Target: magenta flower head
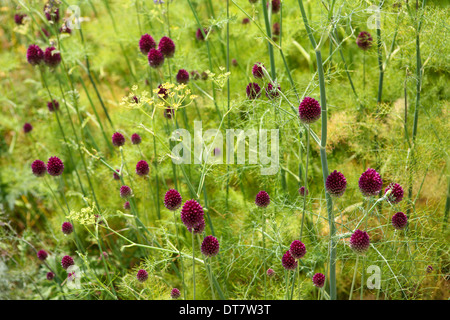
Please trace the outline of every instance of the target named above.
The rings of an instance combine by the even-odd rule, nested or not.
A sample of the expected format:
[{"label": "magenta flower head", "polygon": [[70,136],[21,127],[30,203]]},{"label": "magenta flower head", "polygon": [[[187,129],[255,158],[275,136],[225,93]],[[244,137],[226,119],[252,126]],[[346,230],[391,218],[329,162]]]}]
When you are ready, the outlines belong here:
[{"label": "magenta flower head", "polygon": [[278,36],[280,35],[280,26],[278,22],[277,22],[273,24],[272,33],[273,35]]},{"label": "magenta flower head", "polygon": [[154,68],[158,68],[161,67],[164,62],[164,56],[159,50],[151,48],[148,54],[148,61],[150,66]]},{"label": "magenta flower head", "polygon": [[306,186],[303,186],[298,189],[300,190],[298,190],[300,195],[303,196],[308,195],[309,193],[309,191],[304,187]]},{"label": "magenta flower head", "polygon": [[[272,13],[275,14],[279,12],[281,7],[281,0],[271,0],[272,8]],[[270,0],[267,3],[267,7],[269,7],[269,2]]]},{"label": "magenta flower head", "polygon": [[368,50],[372,45],[373,39],[369,32],[363,31],[358,34],[356,42],[357,44],[362,50]]},{"label": "magenta flower head", "polygon": [[238,66],[238,62],[237,59],[233,58],[231,62],[234,67]]},{"label": "magenta flower head", "polygon": [[193,228],[187,228],[189,232],[196,234],[202,234],[205,229],[205,221],[203,218],[199,225]]},{"label": "magenta flower head", "polygon": [[137,175],[142,176],[148,175],[149,171],[149,167],[148,163],[144,160],[141,160],[137,162],[136,167],[136,173]]},{"label": "magenta flower head", "polygon": [[47,280],[52,281],[55,276],[56,275],[52,272],[48,272],[46,276]]},{"label": "magenta flower head", "polygon": [[398,184],[396,183],[391,183],[385,190],[385,194],[390,190],[391,190],[390,194],[387,197],[387,201],[393,204],[399,203],[403,198],[404,194],[403,188]]},{"label": "magenta flower head", "polygon": [[44,53],[40,47],[34,44],[33,44],[29,46],[27,50],[27,61],[33,66],[40,64],[43,61],[44,57]]},{"label": "magenta flower head", "polygon": [[290,251],[289,249],[283,256],[282,259],[282,263],[283,267],[287,270],[295,270],[297,266],[297,261],[291,256]]},{"label": "magenta flower head", "polygon": [[123,206],[124,209],[126,210],[130,210],[130,202],[128,201],[126,201]]},{"label": "magenta flower head", "polygon": [[[113,175],[114,180],[120,180],[120,176],[119,175],[120,173],[120,171],[121,170],[117,169],[116,170],[117,173],[112,173],[114,174]],[[116,174],[118,173],[119,173],[119,174]]]},{"label": "magenta flower head", "polygon": [[308,124],[312,123],[316,121],[320,118],[321,114],[321,107],[318,101],[310,97],[305,97],[302,101],[299,106],[299,116],[301,121]]},{"label": "magenta flower head", "polygon": [[60,64],[61,60],[61,56],[59,52],[55,52],[56,48],[52,46],[53,47],[49,47],[45,50],[44,57],[44,61],[46,65],[52,68],[54,68],[58,66]]},{"label": "magenta flower head", "polygon": [[26,15],[24,14],[15,14],[14,19],[14,20],[17,25],[21,25],[23,24],[23,20]]},{"label": "magenta flower head", "polygon": [[25,133],[27,133],[31,132],[33,128],[31,124],[29,123],[25,123],[23,127],[24,134]]},{"label": "magenta flower head", "polygon": [[153,38],[153,37],[148,34],[143,34],[145,35],[142,35],[139,41],[139,46],[140,50],[144,55],[148,55],[150,49],[154,49],[156,48],[156,44]]},{"label": "magenta flower head", "polygon": [[250,19],[249,18],[245,18],[241,21],[243,22],[241,23],[245,25],[250,23]]},{"label": "magenta flower head", "polygon": [[183,84],[187,84],[189,81],[189,72],[184,69],[180,69],[177,74],[176,79],[178,83]]},{"label": "magenta flower head", "polygon": [[378,194],[382,188],[382,184],[383,184],[381,177],[377,171],[373,169],[369,168],[360,176],[359,183],[359,187],[362,194],[367,197],[374,196]]},{"label": "magenta flower head", "polygon": [[173,288],[171,291],[170,295],[172,299],[178,299],[181,295],[180,290],[176,288]]},{"label": "magenta flower head", "polygon": [[31,165],[32,173],[37,177],[41,177],[45,175],[46,171],[47,170],[46,165],[43,161],[39,160],[35,160]]},{"label": "magenta flower head", "polygon": [[62,232],[66,235],[68,235],[72,233],[73,231],[73,225],[69,222],[64,222],[62,225]]},{"label": "magenta flower head", "polygon": [[37,253],[37,255],[38,259],[42,261],[46,260],[47,256],[48,258],[48,254],[47,252],[43,250],[39,250]]},{"label": "magenta flower head", "polygon": [[304,244],[299,240],[295,240],[291,243],[290,248],[289,252],[294,259],[301,259],[306,253],[306,248]]},{"label": "magenta flower head", "polygon": [[197,201],[192,199],[193,200],[190,200],[186,201],[181,210],[181,219],[184,224],[187,228],[194,228],[198,226],[204,219],[204,212],[202,207]]},{"label": "magenta flower head", "polygon": [[267,276],[270,277],[274,277],[275,275],[275,271],[273,269],[269,268],[266,272]]},{"label": "magenta flower head", "polygon": [[140,269],[137,274],[136,277],[140,282],[145,282],[148,278],[148,272],[146,270],[142,269]]},{"label": "magenta flower head", "polygon": [[47,104],[48,109],[51,113],[52,112],[59,110],[59,102],[54,99],[53,101],[49,101]]},{"label": "magenta flower head", "polygon": [[142,140],[139,134],[135,133],[131,136],[131,141],[133,145],[135,145],[140,144]]},{"label": "magenta flower head", "polygon": [[320,273],[315,273],[312,279],[313,283],[316,287],[321,288],[323,287],[325,282],[325,278],[324,274]]},{"label": "magenta flower head", "polygon": [[[202,32],[200,28],[198,28],[196,32],[196,38],[201,41],[205,40],[205,37],[204,37]],[[206,37],[208,33],[208,29],[206,28],[204,28],[203,31],[205,35]]]},{"label": "magenta flower head", "polygon": [[122,187],[121,185],[120,192],[120,196],[123,198],[127,198],[131,196],[132,195],[132,191],[131,188],[125,185],[123,185]]},{"label": "magenta flower head", "polygon": [[175,189],[170,189],[165,193],[164,200],[164,204],[166,208],[172,211],[174,211],[180,208],[182,202],[182,198],[179,192]]},{"label": "magenta flower head", "polygon": [[352,235],[350,239],[350,246],[352,250],[359,254],[363,254],[368,249],[370,245],[370,241],[368,233],[364,231],[362,231],[358,229]]},{"label": "magenta flower head", "polygon": [[57,157],[50,157],[47,163],[47,172],[52,176],[58,176],[62,174],[64,169],[64,165],[62,161]]},{"label": "magenta flower head", "polygon": [[392,216],[392,224],[395,229],[400,230],[405,228],[407,224],[407,216],[402,212],[398,212]]},{"label": "magenta flower head", "polygon": [[331,196],[336,197],[341,197],[344,193],[346,189],[347,185],[347,182],[345,177],[342,173],[335,170],[327,177],[325,185],[327,191]]},{"label": "magenta flower head", "polygon": [[211,235],[206,237],[205,237],[201,245],[201,252],[207,257],[212,257],[217,255],[219,251],[219,244],[218,239]]},{"label": "magenta flower head", "polygon": [[256,83],[249,83],[246,88],[246,92],[248,99],[252,100],[256,99],[260,96],[261,92],[261,90],[260,86]]},{"label": "magenta flower head", "polygon": [[163,57],[169,58],[173,57],[175,52],[175,45],[174,43],[169,37],[165,36],[162,38],[161,38],[158,46],[158,50],[165,56]]},{"label": "magenta flower head", "polygon": [[255,204],[259,207],[263,208],[267,207],[270,203],[270,198],[267,192],[265,191],[260,191],[256,196],[255,200]]},{"label": "magenta flower head", "polygon": [[264,73],[263,71],[264,65],[261,63],[259,62],[255,64],[254,65],[252,69],[252,73],[255,78],[260,79],[264,77]]},{"label": "magenta flower head", "polygon": [[115,132],[112,136],[112,144],[115,146],[119,147],[124,145],[125,143],[125,138],[121,133],[117,132]]},{"label": "magenta flower head", "polygon": [[63,257],[61,261],[61,264],[64,269],[68,269],[70,266],[74,265],[74,261],[73,258],[67,255]]},{"label": "magenta flower head", "polygon": [[277,88],[275,86],[270,83],[268,83],[266,90],[266,96],[270,99],[274,99],[279,97],[279,91],[281,91],[281,87],[279,85],[278,87],[278,91]]}]

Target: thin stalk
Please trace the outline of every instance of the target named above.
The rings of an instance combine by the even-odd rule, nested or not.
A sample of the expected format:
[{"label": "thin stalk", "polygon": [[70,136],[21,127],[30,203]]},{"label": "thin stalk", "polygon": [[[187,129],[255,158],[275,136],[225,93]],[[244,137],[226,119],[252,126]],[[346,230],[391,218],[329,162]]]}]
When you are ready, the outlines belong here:
[{"label": "thin stalk", "polygon": [[195,300],[196,295],[196,291],[195,274],[195,251],[194,232],[192,232],[192,260],[193,266],[192,264],[193,272],[193,300]]},{"label": "thin stalk", "polygon": [[359,259],[359,255],[357,255],[356,261],[354,269],[353,279],[352,282],[349,296],[349,300],[352,300],[354,286],[356,278],[358,263]]}]

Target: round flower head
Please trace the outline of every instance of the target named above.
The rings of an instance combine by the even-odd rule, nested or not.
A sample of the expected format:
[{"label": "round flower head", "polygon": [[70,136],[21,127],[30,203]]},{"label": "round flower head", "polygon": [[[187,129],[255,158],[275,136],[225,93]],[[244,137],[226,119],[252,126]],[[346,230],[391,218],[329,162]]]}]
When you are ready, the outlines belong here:
[{"label": "round flower head", "polygon": [[189,72],[184,69],[180,69],[177,74],[176,77],[177,82],[181,84],[187,84],[189,81]]},{"label": "round flower head", "polygon": [[390,190],[391,190],[390,194],[387,197],[387,201],[393,204],[399,203],[403,198],[404,194],[403,188],[398,184],[396,183],[391,183],[385,190],[385,194]]},{"label": "round flower head", "polygon": [[260,191],[256,196],[255,200],[255,204],[259,207],[265,208],[266,207],[270,204],[270,198],[267,192],[265,191]]},{"label": "round flower head", "polygon": [[202,207],[197,201],[192,199],[185,202],[181,210],[181,219],[184,224],[187,228],[194,228],[198,226],[204,219],[203,216],[204,216],[204,212]]},{"label": "round flower head", "polygon": [[37,255],[38,259],[42,261],[46,260],[46,259],[48,256],[47,252],[43,250],[39,250],[37,253]]},{"label": "round flower head", "polygon": [[61,56],[59,52],[53,52],[57,49],[56,48],[52,46],[53,47],[49,47],[45,50],[44,57],[44,61],[47,66],[54,68],[58,66],[60,64],[61,60]]},{"label": "round flower head", "polygon": [[58,176],[62,174],[64,169],[64,165],[62,161],[57,157],[50,157],[47,163],[47,171],[49,175],[54,176]]},{"label": "round flower head", "polygon": [[164,117],[168,119],[172,119],[172,115],[174,111],[172,107],[168,106],[164,111]]},{"label": "round flower head", "polygon": [[304,244],[299,240],[295,240],[291,243],[290,248],[289,252],[294,259],[301,259],[306,253],[306,248]]},{"label": "round flower head", "polygon": [[165,193],[164,200],[164,204],[166,208],[172,211],[174,211],[180,208],[182,202],[182,198],[179,192],[175,189],[170,189]]},{"label": "round flower head", "polygon": [[217,239],[213,236],[209,236],[205,237],[201,245],[201,252],[207,257],[212,257],[218,254],[219,250],[219,243]]},{"label": "round flower head", "polygon": [[[198,28],[196,32],[196,38],[201,41],[205,40],[205,37],[204,37],[202,32],[200,28]],[[204,28],[203,31],[205,35],[206,37],[208,33],[208,29],[206,28]]]},{"label": "round flower head", "polygon": [[62,232],[66,235],[68,235],[72,233],[73,231],[73,225],[69,222],[64,222],[62,225]]},{"label": "round flower head", "polygon": [[51,113],[52,112],[59,110],[59,105],[58,101],[54,100],[53,101],[49,101],[47,104],[48,109]]},{"label": "round flower head", "polygon": [[266,96],[270,99],[274,99],[279,97],[279,91],[281,91],[281,87],[279,85],[278,87],[278,91],[275,87],[275,86],[270,83],[268,83],[266,90]]},{"label": "round flower head", "polygon": [[398,212],[392,216],[392,224],[395,229],[400,230],[405,228],[407,224],[407,216],[402,212]]},{"label": "round flower head", "polygon": [[44,57],[44,53],[40,47],[36,45],[33,44],[29,46],[27,50],[27,61],[33,66],[40,64],[43,61]]},{"label": "round flower head", "polygon": [[313,283],[316,287],[321,288],[324,286],[325,280],[325,276],[321,273],[315,273],[312,279]]},{"label": "round flower head", "polygon": [[160,41],[158,46],[158,50],[165,56],[163,57],[169,58],[173,57],[173,56],[175,52],[175,45],[173,41],[168,37],[164,36]]},{"label": "round flower head", "polygon": [[115,146],[119,147],[124,145],[125,143],[125,138],[121,133],[117,132],[115,132],[112,136],[112,144]]},{"label": "round flower head", "polygon": [[35,160],[31,165],[32,172],[35,176],[40,177],[44,176],[47,170],[46,165],[43,161],[39,160]]},{"label": "round flower head", "polygon": [[318,101],[310,97],[305,97],[302,101],[299,106],[299,117],[302,122],[308,124],[312,123],[316,121],[320,118],[321,114],[321,107]]},{"label": "round flower head", "polygon": [[24,134],[25,133],[27,133],[31,132],[33,128],[31,124],[29,123],[25,123],[23,127]]},{"label": "round flower head", "polygon": [[277,22],[273,24],[272,33],[273,35],[278,36],[280,35],[280,26],[278,22]]},{"label": "round flower head", "polygon": [[173,288],[171,291],[170,295],[172,299],[178,299],[181,295],[180,290],[176,288]]},{"label": "round flower head", "polygon": [[48,272],[46,276],[47,280],[52,281],[55,276],[56,275],[52,272]]},{"label": "round flower head", "polygon": [[123,198],[127,198],[131,196],[132,195],[132,191],[131,188],[125,185],[123,185],[122,187],[121,185],[120,192],[120,196]]},{"label": "round flower head", "polygon": [[123,208],[126,210],[130,210],[130,202],[128,201],[124,203]]},{"label": "round flower head", "polygon": [[156,68],[161,67],[164,62],[164,55],[158,50],[151,48],[148,54],[148,61],[150,66],[154,68]]},{"label": "round flower head", "polygon": [[131,141],[133,145],[135,145],[140,144],[142,140],[140,136],[136,133],[134,133],[131,137]]},{"label": "round flower head", "polygon": [[361,49],[365,50],[369,49],[372,45],[373,39],[369,32],[363,31],[358,34],[356,42],[357,44]]},{"label": "round flower head", "polygon": [[289,250],[283,255],[282,259],[282,263],[283,267],[287,270],[292,270],[296,269],[297,265],[297,261],[292,257]]},{"label": "round flower head", "polygon": [[[116,170],[117,173],[112,173],[114,174],[113,175],[114,180],[120,180],[120,176],[119,175],[120,173],[120,171],[121,170],[117,169]],[[118,173],[119,173],[119,174],[116,174]]]},{"label": "round flower head", "polygon": [[200,75],[198,71],[196,70],[194,70],[190,72],[190,76],[191,76],[193,80],[198,80],[200,77]]},{"label": "round flower head", "polygon": [[196,234],[201,234],[205,229],[205,221],[203,218],[201,222],[200,223],[200,224],[193,228],[187,228],[189,232]]},{"label": "round flower head", "polygon": [[263,71],[264,65],[261,63],[259,62],[255,64],[254,65],[252,69],[252,73],[255,78],[260,79],[264,77],[264,73]]},{"label": "round flower head", "polygon": [[364,231],[362,231],[358,229],[352,235],[350,239],[350,245],[351,249],[355,251],[356,253],[360,254],[364,253],[368,249],[370,245],[370,241],[368,233]]},{"label": "round flower head", "polygon": [[14,20],[17,25],[21,25],[23,24],[23,20],[26,15],[24,14],[15,14],[14,19]]},{"label": "round flower head", "polygon": [[137,273],[136,278],[141,282],[145,282],[148,278],[148,272],[146,270],[142,269],[140,269]]},{"label": "round flower head", "polygon": [[[275,14],[279,12],[280,10],[281,4],[281,0],[271,0],[272,8],[272,13]],[[267,3],[267,7],[269,7],[269,2],[270,0]]]},{"label": "round flower head", "polygon": [[241,23],[245,25],[250,23],[250,19],[249,18],[245,18],[241,21],[243,22]]},{"label": "round flower head", "polygon": [[261,90],[260,86],[256,83],[249,83],[247,87],[246,88],[247,97],[252,100],[256,99],[260,96],[261,92]]},{"label": "round flower head", "polygon": [[336,197],[341,197],[344,193],[346,189],[347,183],[346,179],[342,173],[335,170],[327,177],[325,185],[327,191],[331,196]]},{"label": "round flower head", "polygon": [[136,174],[140,176],[144,176],[148,174],[149,172],[149,167],[148,163],[144,160],[140,160],[136,165]]},{"label": "round flower head", "polygon": [[373,196],[377,195],[382,188],[382,182],[383,184],[381,177],[378,172],[377,172],[373,169],[369,168],[362,174],[359,180],[359,187],[362,194],[367,197]]},{"label": "round flower head", "polygon": [[309,191],[303,186],[299,188],[299,194],[302,196],[308,195],[309,193]]},{"label": "round flower head", "polygon": [[61,261],[61,264],[64,269],[66,269],[73,265],[74,265],[74,261],[73,258],[67,255],[63,257]]},{"label": "round flower head", "polygon": [[275,271],[273,269],[269,268],[266,273],[268,277],[274,277],[275,275]]},{"label": "round flower head", "polygon": [[156,48],[156,44],[153,38],[153,37],[148,34],[143,34],[145,35],[142,35],[139,41],[139,46],[140,50],[144,55],[148,55],[150,49],[154,49]]}]

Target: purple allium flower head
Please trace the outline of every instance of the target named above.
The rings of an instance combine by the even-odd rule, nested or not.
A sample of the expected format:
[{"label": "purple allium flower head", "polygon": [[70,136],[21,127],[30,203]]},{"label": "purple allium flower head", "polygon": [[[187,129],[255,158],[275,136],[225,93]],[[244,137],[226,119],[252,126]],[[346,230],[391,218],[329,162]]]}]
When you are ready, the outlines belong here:
[{"label": "purple allium flower head", "polygon": [[73,231],[73,225],[69,222],[64,222],[62,225],[62,232],[66,235],[68,235],[72,233]]},{"label": "purple allium flower head", "polygon": [[48,272],[46,276],[47,280],[52,281],[55,276],[56,275],[52,272]]},{"label": "purple allium flower head", "polygon": [[128,201],[126,201],[123,206],[124,209],[126,210],[130,210],[130,202]]},{"label": "purple allium flower head", "polygon": [[[121,170],[117,169],[116,170],[117,173],[115,173],[113,173],[113,178],[116,180],[120,180],[120,176],[119,175],[120,173],[120,171]],[[118,173],[119,173],[119,174],[116,174]]]},{"label": "purple allium flower head", "polygon": [[280,24],[277,22],[273,24],[272,33],[273,35],[278,36],[280,35]]},{"label": "purple allium flower head", "polygon": [[117,132],[115,132],[112,136],[112,144],[115,146],[119,147],[124,145],[125,143],[125,138],[121,133]]},{"label": "purple allium flower head", "polygon": [[301,121],[308,124],[312,123],[316,121],[320,118],[321,114],[321,107],[318,101],[313,98],[309,97],[305,97],[302,101],[299,106],[299,116]]},{"label": "purple allium flower head", "polygon": [[300,190],[298,190],[300,195],[303,196],[308,195],[309,193],[309,191],[304,187],[306,186],[303,186],[298,189]]},{"label": "purple allium flower head", "polygon": [[256,196],[255,200],[255,204],[259,207],[265,208],[266,207],[270,204],[270,198],[267,192],[265,191],[260,191]]},{"label": "purple allium flower head", "polygon": [[164,111],[164,117],[168,119],[172,119],[172,114],[173,116],[174,111],[172,107],[168,106]]},{"label": "purple allium flower head", "polygon": [[241,23],[245,25],[250,23],[250,19],[249,18],[245,18],[241,21],[243,22]]},{"label": "purple allium flower head", "polygon": [[369,168],[360,176],[359,183],[359,187],[362,194],[367,197],[373,196],[377,195],[382,188],[382,183],[383,185],[382,179],[378,172],[373,169]]},{"label": "purple allium flower head", "polygon": [[179,192],[175,189],[170,189],[165,193],[164,200],[164,204],[166,208],[172,211],[174,211],[180,208],[182,202],[182,198]]},{"label": "purple allium flower head", "polygon": [[140,134],[134,133],[131,137],[131,141],[133,145],[135,145],[140,144],[142,140],[140,136],[138,135]]},{"label": "purple allium flower head", "polygon": [[54,99],[53,101],[49,101],[47,104],[48,110],[51,112],[58,111],[59,109],[59,102]]},{"label": "purple allium flower head", "polygon": [[282,259],[282,263],[283,267],[287,270],[292,270],[296,269],[297,265],[297,261],[291,256],[290,251],[289,249],[283,256]]},{"label": "purple allium flower head", "polygon": [[140,269],[137,274],[136,277],[140,282],[145,282],[148,278],[148,272],[146,270],[142,269]]},{"label": "purple allium flower head", "polygon": [[291,243],[290,248],[289,252],[294,259],[301,259],[306,253],[306,248],[304,244],[299,240],[295,240]]},{"label": "purple allium flower head", "polygon": [[62,174],[64,169],[64,165],[62,161],[57,157],[51,157],[48,159],[47,166],[47,171],[49,175],[54,176],[58,176]]},{"label": "purple allium flower head", "polygon": [[53,5],[49,4],[44,7],[44,12],[46,17],[48,21],[58,22],[59,20],[59,8],[54,7]]},{"label": "purple allium flower head", "polygon": [[159,98],[167,99],[168,97],[168,90],[162,86],[162,85],[161,83],[158,87],[159,90],[157,94],[159,95],[157,96],[163,96]]},{"label": "purple allium flower head", "polygon": [[281,5],[281,1],[279,0],[269,0],[267,3],[267,7],[269,7],[269,1],[271,1],[272,7],[272,13],[275,14],[279,12],[280,10]]},{"label": "purple allium flower head", "polygon": [[400,230],[405,228],[407,224],[407,216],[402,212],[398,212],[392,216],[392,224],[395,229]]},{"label": "purple allium flower head", "polygon": [[29,123],[25,123],[23,127],[24,134],[25,133],[27,133],[31,132],[33,128],[31,124]]},{"label": "purple allium flower head", "polygon": [[176,77],[177,82],[181,84],[187,84],[189,81],[189,72],[184,69],[180,69],[177,74]]},{"label": "purple allium flower head", "polygon": [[14,20],[17,25],[21,25],[23,24],[23,20],[26,15],[24,14],[22,14],[18,13],[20,14],[15,14],[14,19]]},{"label": "purple allium flower head", "polygon": [[131,188],[125,185],[123,185],[122,187],[121,185],[120,192],[120,196],[123,198],[127,198],[131,196],[132,195],[132,191]]},{"label": "purple allium flower head", "polygon": [[170,295],[172,299],[178,299],[181,295],[180,290],[177,288],[173,288],[171,291]]},{"label": "purple allium flower head", "polygon": [[[200,28],[198,28],[196,32],[196,38],[201,41],[205,40],[205,37],[204,37],[202,32]],[[204,28],[203,31],[206,37],[208,34],[208,29],[206,28]]]},{"label": "purple allium flower head", "polygon": [[189,232],[196,234],[201,234],[205,229],[205,221],[203,218],[200,223],[196,227],[192,228],[187,228]]},{"label": "purple allium flower head", "polygon": [[148,55],[150,49],[154,49],[156,48],[156,44],[153,38],[153,37],[148,34],[143,34],[145,35],[142,35],[139,41],[139,46],[140,50],[144,55]]},{"label": "purple allium flower head", "polygon": [[246,88],[247,97],[252,100],[257,99],[260,95],[261,94],[261,90],[260,86],[256,83],[249,83]]},{"label": "purple allium flower head", "polygon": [[73,265],[74,265],[74,261],[73,258],[67,255],[63,257],[61,261],[61,264],[64,269],[66,269]]},{"label": "purple allium flower head", "polygon": [[181,219],[184,224],[187,228],[194,228],[198,226],[204,219],[204,212],[202,207],[197,201],[192,199],[185,202],[181,210]]},{"label": "purple allium flower head", "polygon": [[44,57],[44,53],[40,47],[34,44],[33,44],[29,46],[27,50],[27,62],[34,66],[39,64],[43,61]]},{"label": "purple allium flower head", "polygon": [[200,75],[198,71],[196,70],[194,70],[190,72],[190,75],[193,80],[198,80],[200,77]]},{"label": "purple allium flower head", "polygon": [[218,239],[211,235],[206,237],[205,237],[201,245],[201,252],[207,257],[212,257],[218,254],[219,250],[219,244]]},{"label": "purple allium flower head", "polygon": [[144,176],[148,174],[149,172],[149,167],[148,163],[144,160],[141,160],[137,162],[136,167],[136,174],[140,176]]},{"label": "purple allium flower head", "polygon": [[231,62],[234,67],[236,67],[238,64],[237,60],[234,58],[233,58]]},{"label": "purple allium flower head", "polygon": [[432,266],[430,265],[428,265],[426,269],[427,273],[430,273],[434,270]]},{"label": "purple allium flower head", "polygon": [[165,36],[162,38],[161,38],[158,46],[158,50],[163,54],[165,58],[170,58],[174,56],[175,50],[175,45],[174,43],[169,37]]},{"label": "purple allium flower head", "polygon": [[268,83],[266,90],[266,96],[270,99],[274,99],[279,97],[279,92],[277,90],[281,91],[281,87],[279,86],[278,85],[278,90],[275,87],[272,83]]},{"label": "purple allium flower head", "polygon": [[55,50],[57,51],[55,47],[52,46],[47,48],[44,53],[44,61],[46,65],[52,68],[54,68],[58,66],[60,64],[61,60],[61,56],[59,52],[54,52]]},{"label": "purple allium flower head", "polygon": [[273,269],[269,268],[266,272],[267,276],[270,277],[274,277],[275,275],[275,271]]},{"label": "purple allium flower head", "polygon": [[387,190],[391,190],[391,193],[388,195],[387,200],[389,202],[393,204],[399,203],[403,198],[404,194],[403,188],[398,184],[396,183],[391,183],[385,190],[385,194],[389,191]]},{"label": "purple allium flower head", "polygon": [[338,170],[334,170],[327,178],[325,183],[326,189],[329,194],[334,197],[341,197],[344,193],[346,189],[347,185],[347,182],[345,177],[342,173],[337,171]]},{"label": "purple allium flower head", "polygon": [[43,161],[39,160],[35,160],[31,165],[32,172],[35,176],[40,177],[44,176],[47,170],[46,165]]},{"label": "purple allium flower head", "polygon": [[356,42],[359,47],[364,50],[368,50],[372,45],[373,39],[369,32],[363,31],[362,32],[361,31],[357,37],[357,38]]},{"label": "purple allium flower head", "polygon": [[150,66],[154,68],[158,68],[161,67],[164,62],[164,56],[159,50],[151,48],[148,54],[148,61]]},{"label": "purple allium flower head", "polygon": [[370,244],[370,239],[368,233],[364,231],[362,231],[358,229],[352,235],[350,239],[350,245],[351,249],[355,251],[356,253],[361,254],[365,252],[369,248]]},{"label": "purple allium flower head", "polygon": [[325,278],[324,274],[320,273],[315,273],[312,279],[313,283],[316,287],[321,288],[324,286],[325,282]]},{"label": "purple allium flower head", "polygon": [[264,77],[263,67],[264,68],[265,68],[263,64],[259,62],[257,63],[255,63],[252,69],[252,73],[255,78],[260,79]]},{"label": "purple allium flower head", "polygon": [[38,259],[42,261],[46,260],[47,256],[48,258],[48,254],[47,252],[43,250],[39,250],[37,253],[37,255]]}]

